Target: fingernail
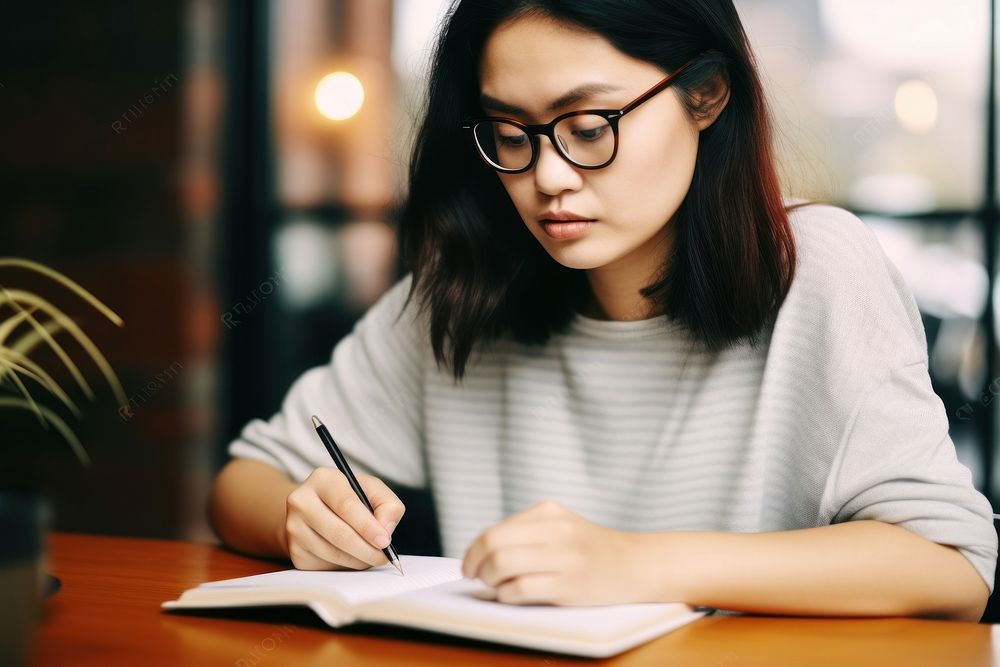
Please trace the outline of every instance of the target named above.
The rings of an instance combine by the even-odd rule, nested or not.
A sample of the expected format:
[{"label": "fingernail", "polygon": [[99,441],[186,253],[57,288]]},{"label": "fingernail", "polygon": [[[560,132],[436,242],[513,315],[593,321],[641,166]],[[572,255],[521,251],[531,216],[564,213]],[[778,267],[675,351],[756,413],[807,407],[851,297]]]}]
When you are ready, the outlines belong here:
[{"label": "fingernail", "polygon": [[385,534],[381,534],[375,537],[375,543],[379,548],[384,548],[390,544],[390,538]]}]

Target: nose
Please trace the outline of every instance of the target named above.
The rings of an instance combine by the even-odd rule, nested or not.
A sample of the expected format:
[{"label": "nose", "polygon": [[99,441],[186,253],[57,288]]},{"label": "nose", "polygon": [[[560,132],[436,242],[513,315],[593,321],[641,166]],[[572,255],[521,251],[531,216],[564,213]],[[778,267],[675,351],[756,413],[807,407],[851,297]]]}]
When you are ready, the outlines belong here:
[{"label": "nose", "polygon": [[538,136],[538,143],[539,154],[534,169],[534,177],[537,190],[548,195],[555,195],[567,190],[579,189],[582,183],[582,177],[577,169],[560,155],[547,136]]}]

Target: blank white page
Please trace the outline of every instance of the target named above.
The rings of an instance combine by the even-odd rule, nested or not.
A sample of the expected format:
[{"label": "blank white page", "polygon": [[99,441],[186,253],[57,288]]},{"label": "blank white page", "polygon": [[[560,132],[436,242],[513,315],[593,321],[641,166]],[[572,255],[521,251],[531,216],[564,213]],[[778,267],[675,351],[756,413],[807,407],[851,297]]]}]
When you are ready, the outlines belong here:
[{"label": "blank white page", "polygon": [[418,618],[431,612],[438,616],[461,620],[461,625],[480,625],[523,635],[550,637],[557,636],[569,639],[599,641],[617,637],[623,633],[640,628],[669,616],[672,610],[680,616],[688,615],[690,608],[682,603],[658,603],[620,604],[608,606],[578,606],[524,605],[504,603],[491,599],[493,590],[478,580],[461,579],[452,583],[423,591],[415,591],[382,603],[375,603],[381,608],[414,612]]},{"label": "blank white page", "polygon": [[436,557],[400,555],[400,560],[405,576],[389,564],[361,571],[312,571],[295,569],[204,583],[198,588],[273,588],[326,589],[334,592],[350,605],[461,579],[461,559]]}]

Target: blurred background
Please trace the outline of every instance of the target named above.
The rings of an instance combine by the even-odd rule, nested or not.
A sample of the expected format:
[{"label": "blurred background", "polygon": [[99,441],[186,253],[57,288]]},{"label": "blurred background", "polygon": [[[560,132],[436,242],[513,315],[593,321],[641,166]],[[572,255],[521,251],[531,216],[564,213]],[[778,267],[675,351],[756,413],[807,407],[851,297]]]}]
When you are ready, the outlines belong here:
[{"label": "blurred background", "polygon": [[[59,435],[41,430],[32,415],[0,411],[0,467],[20,457],[42,457],[57,530],[212,540],[204,510],[211,478],[226,459],[226,446],[248,420],[272,415],[292,381],[308,367],[325,363],[338,339],[403,272],[394,248],[394,219],[405,190],[406,163],[421,109],[430,43],[449,2],[438,0],[199,0],[135,3],[7,3],[2,11],[0,254],[44,262],[77,280],[124,317],[121,331],[77,299],[53,290],[50,297],[78,321],[105,353],[121,379],[132,408],[123,414],[91,366],[98,398],[71,422],[94,462],[85,470]],[[876,231],[887,253],[909,282],[925,320],[933,385],[945,406],[959,455],[990,500],[997,498],[995,459],[997,393],[994,260],[996,213],[993,9],[988,0],[736,0],[760,61],[776,121],[781,168],[789,195],[827,200],[856,212]],[[0,284],[51,289],[22,272],[3,270]],[[397,547],[411,553],[434,553],[434,543],[401,535]],[[411,516],[430,513],[428,499],[412,493]]]}]

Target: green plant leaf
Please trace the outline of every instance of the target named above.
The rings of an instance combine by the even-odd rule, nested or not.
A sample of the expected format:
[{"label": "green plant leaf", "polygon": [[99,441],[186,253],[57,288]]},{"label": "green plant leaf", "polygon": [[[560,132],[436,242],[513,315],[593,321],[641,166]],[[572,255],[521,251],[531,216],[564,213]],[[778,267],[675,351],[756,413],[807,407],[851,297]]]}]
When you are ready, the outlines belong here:
[{"label": "green plant leaf", "polygon": [[127,404],[127,399],[119,381],[110,365],[94,343],[73,321],[54,305],[32,293],[21,290],[4,289],[3,293],[9,299],[18,303],[33,305],[54,319],[71,334],[91,357],[111,387],[120,405],[123,409]]},{"label": "green plant leaf", "polygon": [[40,384],[60,400],[73,412],[76,417],[81,417],[81,412],[56,381],[38,364],[26,356],[13,350],[0,346],[0,366],[7,367],[7,371],[0,367],[0,377],[7,372],[18,372],[31,378]]},{"label": "green plant leaf", "polygon": [[48,428],[40,406],[34,400],[27,388],[15,372],[8,374],[4,374],[4,378],[9,377],[24,398],[22,399],[26,406],[33,411],[41,424],[44,428]]},{"label": "green plant leaf", "polygon": [[[10,348],[27,355],[43,340],[43,334],[36,330],[32,330],[24,333],[13,342],[8,345],[9,350]],[[50,321],[43,325],[39,323],[35,320],[34,322],[49,335],[56,333],[63,330],[59,323],[54,321]],[[29,321],[34,319],[29,317]]]},{"label": "green plant leaf", "polygon": [[80,296],[119,327],[124,326],[124,322],[120,316],[95,297],[89,292],[71,279],[59,272],[36,262],[19,258],[11,258],[0,258],[0,267],[21,267],[44,275],[55,280]]},{"label": "green plant leaf", "polygon": [[0,323],[0,345],[2,345],[14,330],[31,315],[34,309],[20,309],[17,314]]},{"label": "green plant leaf", "polygon": [[[35,414],[44,428],[54,425],[85,467],[90,467],[91,461],[79,440],[58,414],[47,407],[37,403],[20,376],[33,380],[60,400],[79,418],[80,411],[59,384],[37,363],[28,356],[41,342],[46,343],[63,363],[88,398],[93,399],[94,393],[77,366],[52,334],[66,330],[92,359],[108,382],[121,408],[126,408],[128,402],[121,384],[107,360],[89,337],[61,310],[41,297],[24,290],[9,290],[0,285],[0,309],[7,305],[16,312],[5,320],[0,320],[0,384],[5,385],[9,381],[21,395],[12,397],[0,396],[0,406],[29,410]],[[45,276],[59,283],[82,298],[119,327],[124,325],[122,318],[78,284],[61,273],[39,263],[19,258],[0,258],[0,267],[22,268]],[[31,330],[18,336],[12,343],[7,341],[25,324],[30,325]],[[51,320],[44,323],[33,315],[37,311]]]},{"label": "green plant leaf", "polygon": [[[38,406],[43,413],[46,420],[54,425],[59,432],[71,447],[83,466],[90,468],[91,464],[91,460],[79,440],[72,431],[58,415],[48,408],[44,406]],[[0,407],[7,407],[25,409],[32,409],[26,400],[16,398],[0,397]]]},{"label": "green plant leaf", "polygon": [[[0,378],[4,378],[5,374],[19,372],[36,381],[58,398],[79,418],[81,414],[78,408],[53,378],[46,373],[44,369],[20,351],[9,346],[4,346],[4,342],[18,326],[31,317],[31,310],[20,309],[17,314],[0,323]],[[30,393],[25,398],[31,400]]]},{"label": "green plant leaf", "polygon": [[[10,297],[6,289],[0,287],[0,306],[5,302],[21,312],[27,312],[27,321],[33,326],[38,337],[46,341],[70,372],[74,379],[84,392],[89,400],[93,400],[95,396],[93,391],[76,365],[63,348],[54,338],[51,333],[65,328],[56,321],[43,325],[31,314],[35,309],[26,310],[18,303]],[[9,347],[27,353],[35,344],[29,342],[27,349],[20,349],[20,343],[30,334],[24,334],[18,343]]]}]

